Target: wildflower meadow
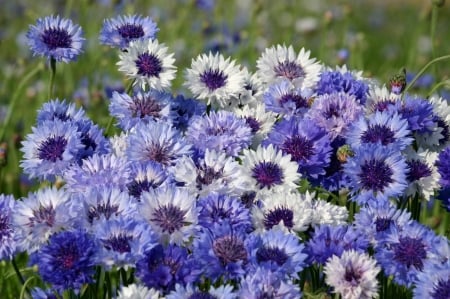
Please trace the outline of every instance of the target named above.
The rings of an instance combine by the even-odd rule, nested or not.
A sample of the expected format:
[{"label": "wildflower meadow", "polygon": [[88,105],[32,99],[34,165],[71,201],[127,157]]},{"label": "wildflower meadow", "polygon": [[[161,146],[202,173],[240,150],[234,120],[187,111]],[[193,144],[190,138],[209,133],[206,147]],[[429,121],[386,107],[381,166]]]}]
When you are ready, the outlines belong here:
[{"label": "wildflower meadow", "polygon": [[403,1],[294,1],[238,0],[116,1],[112,0],[20,1],[2,3],[0,37],[0,299],[64,299],[299,298],[417,298],[450,299],[450,44],[450,10],[445,0]]}]

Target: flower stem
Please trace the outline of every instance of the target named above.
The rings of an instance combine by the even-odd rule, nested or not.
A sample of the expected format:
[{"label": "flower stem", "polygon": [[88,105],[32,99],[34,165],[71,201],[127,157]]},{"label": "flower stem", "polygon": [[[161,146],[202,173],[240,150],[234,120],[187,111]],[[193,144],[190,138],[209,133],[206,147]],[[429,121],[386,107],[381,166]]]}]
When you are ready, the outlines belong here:
[{"label": "flower stem", "polygon": [[50,61],[50,70],[51,70],[49,86],[48,93],[48,99],[52,99],[53,95],[53,90],[55,77],[56,75],[56,60],[53,58],[51,58]]},{"label": "flower stem", "polygon": [[30,79],[43,69],[43,64],[39,63],[36,67],[29,72],[26,76],[24,76],[17,86],[17,87],[11,98],[11,100],[7,114],[4,121],[3,127],[1,128],[0,135],[0,141],[3,139],[6,131],[6,129],[9,125],[13,113],[17,104],[18,99],[21,94],[21,92]]},{"label": "flower stem", "polygon": [[410,83],[408,83],[402,94],[403,95],[405,95],[409,89],[413,86],[420,76],[432,65],[438,62],[445,60],[450,59],[450,54],[442,56],[433,59],[424,66],[416,75],[412,80]]},{"label": "flower stem", "polygon": [[428,93],[427,98],[428,98],[433,95],[436,91],[442,87],[450,87],[450,80],[444,80],[434,85],[430,92]]},{"label": "flower stem", "polygon": [[23,274],[21,274],[16,262],[15,261],[14,257],[11,261],[13,267],[22,285],[26,284],[25,283],[25,281],[22,275]]}]

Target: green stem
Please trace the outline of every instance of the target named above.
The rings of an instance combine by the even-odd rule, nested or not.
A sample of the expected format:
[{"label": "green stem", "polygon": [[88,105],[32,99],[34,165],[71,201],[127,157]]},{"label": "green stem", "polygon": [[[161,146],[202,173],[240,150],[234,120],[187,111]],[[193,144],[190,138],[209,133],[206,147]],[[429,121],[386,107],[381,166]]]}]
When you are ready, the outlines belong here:
[{"label": "green stem", "polygon": [[11,98],[11,100],[7,115],[6,115],[3,126],[1,129],[0,134],[0,141],[3,140],[6,130],[6,129],[9,125],[13,113],[17,104],[17,102],[25,85],[27,84],[30,79],[43,69],[43,65],[44,64],[40,63],[36,66],[37,67],[33,69],[24,77],[22,79],[17,86],[17,87]]},{"label": "green stem", "polygon": [[436,91],[442,87],[450,87],[450,79],[449,79],[440,82],[434,85],[430,92],[428,93],[427,98],[428,98],[433,95]]},{"label": "green stem", "polygon": [[29,282],[36,278],[33,276],[32,276],[28,278],[23,285],[22,290],[21,288],[20,297],[18,298],[23,299],[26,291],[27,293],[28,291],[27,284],[28,286]]},{"label": "green stem", "polygon": [[402,95],[405,95],[409,89],[413,86],[420,76],[432,65],[438,62],[445,60],[450,59],[450,54],[446,55],[435,58],[426,64],[416,75],[412,80],[410,83],[408,83]]},{"label": "green stem", "polygon": [[17,275],[17,276],[23,286],[25,284],[25,280],[20,272],[20,271],[14,258],[13,258],[11,262],[12,262],[13,267]]},{"label": "green stem", "polygon": [[51,70],[49,86],[48,93],[48,100],[52,99],[53,95],[53,91],[55,76],[56,78],[56,60],[53,58],[51,58],[50,61],[50,70]]}]

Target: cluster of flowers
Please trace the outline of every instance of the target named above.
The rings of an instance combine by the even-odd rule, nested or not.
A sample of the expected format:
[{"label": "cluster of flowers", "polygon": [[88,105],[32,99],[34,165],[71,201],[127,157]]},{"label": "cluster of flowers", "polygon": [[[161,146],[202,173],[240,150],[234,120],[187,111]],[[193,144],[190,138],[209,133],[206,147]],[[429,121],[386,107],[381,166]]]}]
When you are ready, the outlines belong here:
[{"label": "cluster of flowers", "polygon": [[[0,259],[10,259],[20,252],[28,252],[30,265],[35,265],[48,289],[32,289],[33,298],[47,298],[70,289],[77,293],[100,277],[98,271],[128,270],[115,291],[123,298],[300,298],[304,280],[313,279],[308,269],[324,269],[319,275],[329,292],[339,293],[344,298],[371,298],[377,296],[380,286],[376,276],[391,277],[396,284],[412,289],[416,298],[447,298],[450,282],[450,241],[412,218],[410,212],[401,208],[410,197],[430,202],[450,188],[450,109],[444,99],[436,97],[429,99],[403,93],[404,82],[397,78],[386,87],[344,67],[330,68],[318,62],[303,48],[297,54],[292,46],[277,45],[266,49],[257,60],[255,73],[218,53],[200,54],[185,73],[185,85],[194,98],[170,94],[171,83],[176,75],[173,54],[156,39],[157,27],[151,19],[138,16],[126,16],[104,21],[99,42],[120,49],[118,67],[135,85],[129,92],[113,92],[108,108],[122,132],[107,138],[103,130],[87,117],[83,109],[63,100],[52,99],[38,111],[37,124],[23,142],[21,168],[31,178],[54,183],[60,187],[44,187],[20,199],[0,194]],[[28,36],[33,53],[68,63],[81,53],[83,39],[80,27],[58,17],[46,17],[30,28]],[[326,190],[331,198],[344,196],[358,208],[351,223],[347,207],[318,197],[318,190]],[[442,204],[450,212],[450,201],[443,195]]]}]

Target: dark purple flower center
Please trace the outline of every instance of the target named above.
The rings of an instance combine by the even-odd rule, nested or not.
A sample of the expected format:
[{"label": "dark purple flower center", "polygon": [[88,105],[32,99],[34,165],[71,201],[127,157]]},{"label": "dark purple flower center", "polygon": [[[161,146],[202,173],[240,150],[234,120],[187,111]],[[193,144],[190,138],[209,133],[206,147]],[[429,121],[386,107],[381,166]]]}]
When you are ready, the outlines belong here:
[{"label": "dark purple flower center", "polygon": [[143,37],[145,33],[141,25],[135,24],[129,24],[127,23],[117,28],[118,33],[120,34],[122,38],[126,39],[127,41],[137,39]]},{"label": "dark purple flower center", "polygon": [[295,103],[296,108],[305,108],[309,107],[307,99],[303,98],[301,95],[293,93],[292,95],[291,93],[289,94],[282,95],[282,96],[279,101],[281,105],[283,105],[290,102]]},{"label": "dark purple flower center", "polygon": [[136,66],[138,69],[138,74],[149,77],[158,77],[162,70],[162,62],[158,57],[151,53],[146,52],[141,54],[140,54],[135,62]]},{"label": "dark purple flower center", "polygon": [[161,206],[153,212],[152,218],[150,220],[156,223],[161,228],[163,232],[167,232],[170,234],[180,229],[185,223],[184,219],[187,212],[182,210],[177,206],[170,204],[168,205]]},{"label": "dark purple flower center", "polygon": [[305,161],[309,159],[314,153],[314,145],[312,141],[304,137],[305,136],[296,135],[289,138],[285,139],[284,143],[280,146],[282,151],[287,154],[291,154],[291,159],[295,161]]},{"label": "dark purple flower center", "polygon": [[394,132],[388,127],[384,125],[376,124],[374,125],[370,125],[368,129],[362,134],[361,138],[362,142],[367,143],[375,143],[379,142],[383,145],[387,145],[393,143],[395,140],[394,136]]},{"label": "dark purple flower center", "polygon": [[362,276],[362,273],[359,271],[357,271],[351,267],[347,267],[344,275],[344,279],[348,282],[353,286],[355,286],[359,285],[360,280]]},{"label": "dark purple flower center", "polygon": [[258,164],[252,169],[252,176],[257,182],[261,189],[265,187],[269,188],[269,189],[275,185],[280,185],[283,181],[283,173],[281,168],[276,163],[263,161]]},{"label": "dark purple flower center", "polygon": [[255,200],[256,194],[256,192],[252,191],[248,192],[244,192],[241,196],[241,201],[244,205],[244,206],[249,209],[254,206],[253,205]]},{"label": "dark purple flower center", "polygon": [[62,136],[55,136],[47,139],[41,143],[38,149],[38,155],[39,159],[40,159],[48,161],[55,162],[58,160],[62,160],[62,156],[66,148],[67,144],[67,140]]},{"label": "dark purple flower center", "polygon": [[54,209],[53,206],[43,206],[41,204],[37,210],[33,210],[33,216],[29,219],[30,221],[30,226],[32,227],[37,223],[41,224],[45,224],[50,227],[52,227],[53,226],[55,222],[55,218],[56,214]]},{"label": "dark purple flower center", "polygon": [[159,103],[154,99],[151,97],[146,96],[142,97],[133,97],[133,102],[130,106],[129,108],[132,114],[132,117],[136,117],[143,118],[146,116],[150,116],[154,118],[158,118],[161,111],[161,107]]},{"label": "dark purple flower center", "polygon": [[186,298],[189,299],[217,299],[217,297],[212,295],[208,293],[197,291]]},{"label": "dark purple flower center", "polygon": [[95,140],[87,133],[82,133],[81,136],[81,142],[84,146],[84,149],[87,150],[91,149],[93,152],[97,148],[97,144]]},{"label": "dark purple flower center", "polygon": [[58,28],[47,28],[49,29],[45,29],[42,35],[42,41],[47,45],[50,50],[54,50],[58,48],[70,48],[72,43],[72,39],[70,34],[66,30]]},{"label": "dark purple flower center", "polygon": [[389,100],[382,100],[384,101],[379,101],[377,102],[373,105],[373,109],[374,111],[378,111],[382,112],[388,109],[389,107],[390,106],[394,104],[396,102]]},{"label": "dark purple flower center", "polygon": [[217,172],[214,168],[202,165],[198,168],[198,172],[196,180],[197,185],[200,189],[203,185],[210,185],[213,181],[218,179],[222,176],[223,172],[222,168],[218,171]]},{"label": "dark purple flower center", "polygon": [[281,206],[271,211],[270,211],[264,215],[264,224],[266,229],[269,230],[274,226],[280,223],[281,222],[283,222],[284,226],[290,229],[294,226],[293,220],[294,214],[292,210],[285,207]]},{"label": "dark purple flower center", "polygon": [[229,219],[232,214],[231,212],[231,208],[227,209],[222,208],[224,207],[219,207],[215,206],[211,209],[210,215],[214,222],[218,222],[220,220],[225,219]]},{"label": "dark purple flower center", "polygon": [[152,144],[148,151],[148,158],[153,161],[160,163],[164,165],[168,165],[170,161],[170,156],[168,150],[163,146],[159,144]]},{"label": "dark purple flower center", "polygon": [[439,143],[442,144],[443,144],[450,140],[450,129],[446,122],[441,118],[439,117],[438,116],[436,121],[438,129],[439,128],[442,128],[441,135],[444,137],[440,139],[439,138]]},{"label": "dark purple flower center", "polygon": [[423,267],[423,262],[426,257],[426,250],[425,246],[420,239],[413,238],[407,237],[401,237],[398,244],[394,244],[394,260],[404,265],[408,268],[414,266],[417,270],[422,271]]},{"label": "dark purple flower center", "polygon": [[391,168],[383,161],[376,160],[372,159],[364,163],[361,167],[360,180],[363,186],[363,189],[377,191],[383,191],[385,187],[393,181],[392,178],[393,172]]},{"label": "dark purple flower center", "polygon": [[103,246],[108,250],[116,251],[117,252],[122,253],[127,252],[131,252],[130,241],[134,238],[130,235],[124,234],[125,233],[120,233],[120,234],[112,236],[108,239],[107,240],[103,240]]},{"label": "dark purple flower center", "polygon": [[325,110],[323,114],[326,119],[336,118],[340,118],[342,113],[342,108],[337,105],[331,102]]},{"label": "dark purple flower center", "polygon": [[65,122],[69,120],[72,120],[72,118],[68,113],[67,115],[67,111],[63,111],[65,112],[55,112],[53,116],[53,120],[57,119],[62,121]]},{"label": "dark purple flower center", "polygon": [[281,265],[285,264],[288,259],[288,255],[282,250],[276,247],[268,247],[264,246],[260,248],[259,248],[256,253],[256,258],[258,262],[258,263],[269,262],[274,262],[279,266],[283,266]]},{"label": "dark purple flower center", "polygon": [[424,177],[430,176],[431,174],[431,170],[427,164],[419,160],[411,160],[406,162],[409,167],[409,171],[407,177],[407,179],[411,182],[417,181],[418,180]]},{"label": "dark purple flower center", "polygon": [[251,131],[254,135],[261,127],[260,123],[253,117],[249,116],[250,117],[246,117],[245,120],[248,126],[251,128]]},{"label": "dark purple flower center", "polygon": [[200,81],[206,85],[210,91],[213,91],[219,88],[224,86],[227,82],[228,76],[224,74],[222,70],[216,69],[215,70],[209,69],[200,75]]},{"label": "dark purple flower center", "polygon": [[218,258],[223,265],[231,263],[235,263],[240,261],[247,262],[247,252],[244,243],[241,239],[236,236],[227,235],[214,240],[213,245],[213,249],[214,253]]},{"label": "dark purple flower center", "polygon": [[295,62],[293,61],[285,61],[278,63],[273,69],[276,75],[279,76],[287,78],[291,80],[298,78],[305,77],[305,73],[302,67]]},{"label": "dark purple flower center", "polygon": [[139,181],[135,180],[130,183],[127,185],[128,193],[135,198],[140,198],[142,192],[148,191],[155,188],[159,186],[159,185],[154,183],[153,181],[148,181],[147,179],[143,179],[145,180]]},{"label": "dark purple flower center", "polygon": [[105,203],[101,203],[96,206],[93,206],[89,207],[88,214],[88,219],[91,224],[95,218],[96,219],[98,220],[101,216],[102,215],[107,219],[109,219],[113,214],[117,215],[118,213],[119,207],[116,205],[111,205],[110,201]]},{"label": "dark purple flower center", "polygon": [[[11,235],[13,231],[9,221],[9,216],[4,214],[0,214],[0,240],[4,240],[8,239]],[[1,211],[0,213],[4,213],[4,211]],[[6,237],[5,238],[5,239],[2,238]]]},{"label": "dark purple flower center", "polygon": [[379,232],[386,231],[394,222],[393,220],[389,218],[377,217],[375,221],[376,231]]},{"label": "dark purple flower center", "polygon": [[441,278],[439,278],[437,284],[435,284],[433,288],[433,292],[431,293],[431,297],[434,299],[446,299],[450,298],[450,276],[448,276],[447,281],[445,277]]},{"label": "dark purple flower center", "polygon": [[68,243],[63,245],[63,246],[59,248],[58,256],[56,257],[56,261],[58,265],[62,265],[65,269],[69,269],[73,268],[74,264],[79,260],[79,253],[76,244],[72,243]]}]

